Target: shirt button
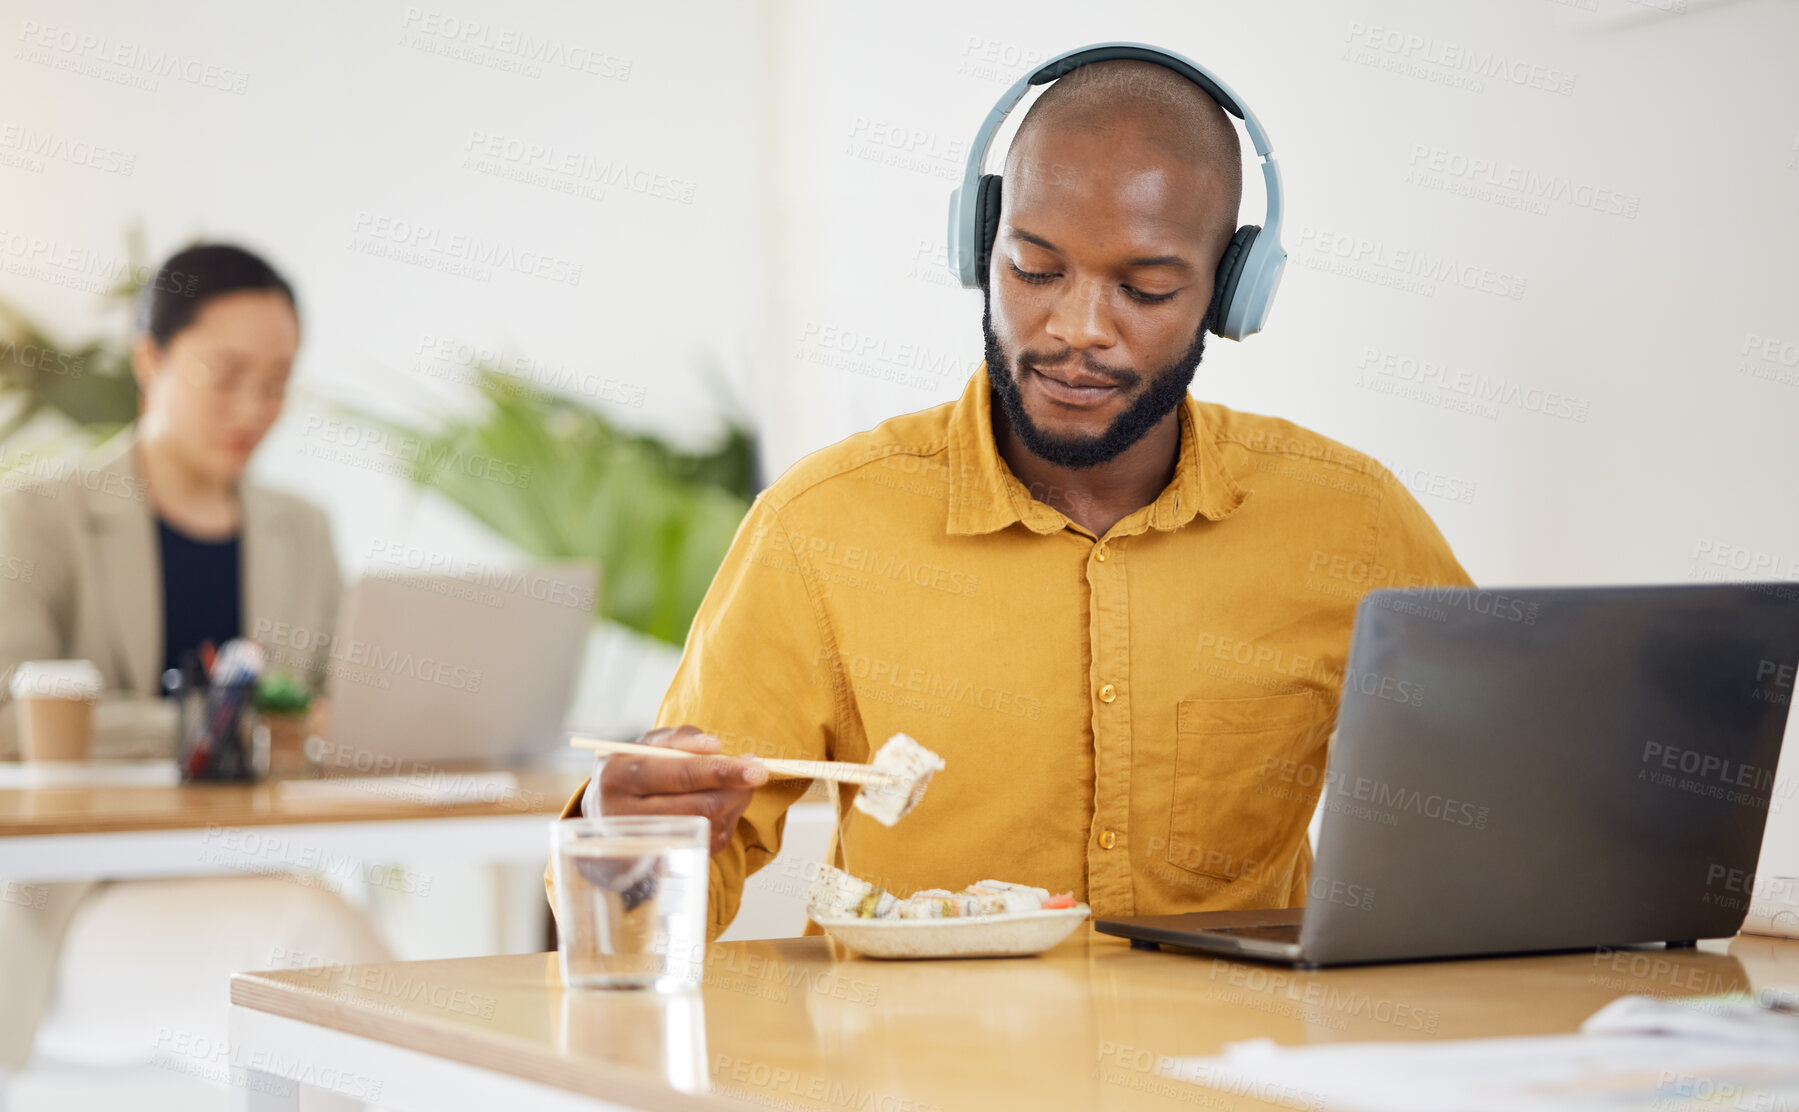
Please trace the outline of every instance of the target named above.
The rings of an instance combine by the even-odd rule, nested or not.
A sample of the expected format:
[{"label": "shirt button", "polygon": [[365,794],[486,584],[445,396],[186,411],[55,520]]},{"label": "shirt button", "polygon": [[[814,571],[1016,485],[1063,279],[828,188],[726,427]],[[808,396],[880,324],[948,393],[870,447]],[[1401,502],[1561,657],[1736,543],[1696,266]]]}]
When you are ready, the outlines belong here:
[{"label": "shirt button", "polygon": [[1117,840],[1117,836],[1115,831],[1108,829],[1101,834],[1099,839],[1099,843],[1102,848],[1108,850],[1114,848]]},{"label": "shirt button", "polygon": [[1108,704],[1114,701],[1117,695],[1116,687],[1109,683],[1104,685],[1100,688],[1098,693],[1101,701]]},{"label": "shirt button", "polygon": [[1103,546],[1098,548],[1095,554],[1095,559],[1100,562],[1104,562],[1107,558],[1107,552]]}]

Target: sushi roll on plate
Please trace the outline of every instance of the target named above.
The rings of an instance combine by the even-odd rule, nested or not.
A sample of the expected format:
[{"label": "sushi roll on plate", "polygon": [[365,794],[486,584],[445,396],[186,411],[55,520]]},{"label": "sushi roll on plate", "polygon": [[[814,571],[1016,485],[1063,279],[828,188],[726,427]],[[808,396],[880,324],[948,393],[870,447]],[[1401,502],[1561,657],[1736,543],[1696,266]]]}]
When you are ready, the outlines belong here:
[{"label": "sushi roll on plate", "polygon": [[958,892],[930,888],[901,899],[842,871],[826,866],[815,880],[808,898],[808,916],[831,936],[856,953],[870,958],[929,958],[1023,956],[1040,953],[1064,941],[1090,914],[1090,908],[1067,893],[1053,895],[1043,888],[990,880],[982,881]]}]

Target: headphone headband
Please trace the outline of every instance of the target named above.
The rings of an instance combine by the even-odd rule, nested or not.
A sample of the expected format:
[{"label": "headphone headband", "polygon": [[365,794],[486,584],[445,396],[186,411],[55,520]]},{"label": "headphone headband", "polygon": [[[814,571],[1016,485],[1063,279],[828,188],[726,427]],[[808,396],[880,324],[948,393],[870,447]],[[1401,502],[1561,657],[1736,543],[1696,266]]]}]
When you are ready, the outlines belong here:
[{"label": "headphone headband", "polygon": [[1032,86],[1050,83],[1083,66],[1111,60],[1140,60],[1163,66],[1199,86],[1228,113],[1241,119],[1262,165],[1266,195],[1265,225],[1240,228],[1224,258],[1231,272],[1222,267],[1214,288],[1226,296],[1214,331],[1236,340],[1262,329],[1286,257],[1279,240],[1284,205],[1279,169],[1265,131],[1256,116],[1232,89],[1208,69],[1179,54],[1142,43],[1109,42],[1068,50],[1020,78],[1002,94],[983,122],[971,147],[961,186],[951,194],[948,243],[951,270],[965,287],[981,288],[985,253],[981,230],[984,219],[997,219],[999,177],[982,173],[990,145],[1004,121]]},{"label": "headphone headband", "polygon": [[1203,89],[1227,111],[1241,119],[1246,115],[1240,100],[1208,72],[1178,55],[1155,48],[1126,45],[1083,47],[1067,52],[1040,67],[1026,78],[1029,85],[1046,84],[1062,77],[1080,67],[1102,61],[1123,59],[1147,61],[1175,70]]}]

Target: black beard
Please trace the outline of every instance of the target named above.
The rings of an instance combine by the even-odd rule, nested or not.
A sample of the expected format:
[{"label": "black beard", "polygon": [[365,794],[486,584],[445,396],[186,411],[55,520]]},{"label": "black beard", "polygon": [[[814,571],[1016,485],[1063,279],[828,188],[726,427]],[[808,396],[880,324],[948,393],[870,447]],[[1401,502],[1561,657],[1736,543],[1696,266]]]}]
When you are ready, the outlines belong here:
[{"label": "black beard", "polygon": [[[1213,314],[1209,309],[1187,351],[1172,363],[1148,377],[1132,370],[1126,388],[1147,377],[1149,386],[1130,407],[1116,417],[1104,432],[1096,436],[1055,436],[1032,422],[1024,407],[1013,360],[1003,351],[991,321],[991,294],[984,296],[983,330],[986,362],[991,388],[1025,449],[1049,464],[1077,471],[1112,461],[1135,444],[1184,401],[1201,360]],[[1097,366],[1089,356],[1087,360],[1089,370],[1114,381],[1120,377],[1119,370]]]}]

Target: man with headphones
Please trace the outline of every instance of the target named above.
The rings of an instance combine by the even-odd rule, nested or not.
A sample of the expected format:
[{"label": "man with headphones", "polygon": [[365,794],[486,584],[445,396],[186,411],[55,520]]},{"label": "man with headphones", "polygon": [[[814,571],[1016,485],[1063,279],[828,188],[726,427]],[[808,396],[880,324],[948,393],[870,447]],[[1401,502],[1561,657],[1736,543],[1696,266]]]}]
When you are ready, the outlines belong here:
[{"label": "man with headphones", "polygon": [[[893,419],[802,460],[757,499],[713,582],[647,743],[709,754],[704,760],[605,759],[564,814],[705,814],[713,825],[709,932],[716,937],[736,915],[745,878],[778,853],[785,810],[804,789],[730,753],[864,762],[893,732],[909,733],[947,761],[916,810],[891,829],[844,805],[833,862],[893,892],[960,887],[989,877],[1073,892],[1103,917],[1304,904],[1309,894],[1308,823],[1317,802],[1337,699],[1345,681],[1404,700],[1417,697],[1416,678],[1344,675],[1355,605],[1370,587],[1469,583],[1441,535],[1403,485],[1372,459],[1288,422],[1198,402],[1187,394],[1209,332],[1239,340],[1262,329],[1282,271],[1280,174],[1261,123],[1220,79],[1187,58],[1140,44],[1108,43],[1059,55],[1009,89],[981,127],[950,209],[950,262],[964,285],[984,290],[986,361],[956,402]],[[1235,228],[1242,181],[1238,139],[1226,113],[1242,120],[1262,165],[1268,200],[1264,226]],[[1031,86],[1052,83],[1022,120],[1002,176],[981,173],[994,134]]]}]

